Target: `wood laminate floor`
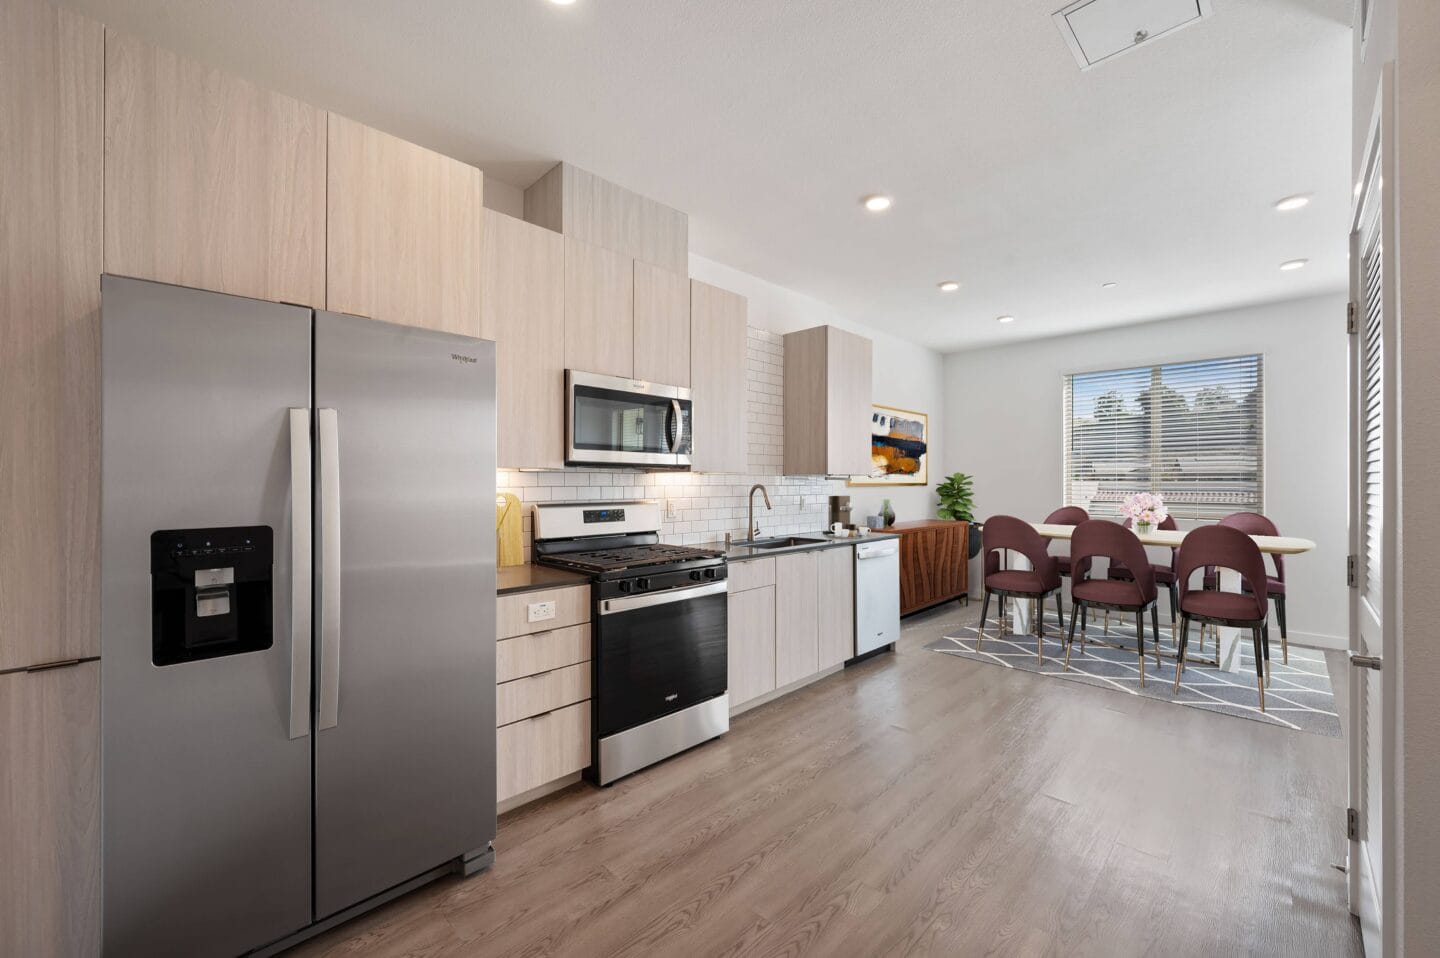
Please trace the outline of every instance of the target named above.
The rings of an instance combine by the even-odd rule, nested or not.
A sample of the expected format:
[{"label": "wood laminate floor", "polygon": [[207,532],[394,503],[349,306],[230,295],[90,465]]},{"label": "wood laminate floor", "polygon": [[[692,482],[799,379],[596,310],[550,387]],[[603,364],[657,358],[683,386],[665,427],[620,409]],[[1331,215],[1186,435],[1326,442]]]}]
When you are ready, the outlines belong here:
[{"label": "wood laminate floor", "polygon": [[874,659],[737,718],[729,735],[602,790],[583,784],[501,817],[495,868],[470,880],[445,879],[299,947],[293,955],[453,956],[1090,955],[1292,955],[1321,958],[1362,954],[1359,935],[1347,912],[1342,874],[1345,755],[1340,741],[924,651],[920,646],[977,610],[950,605],[907,621],[898,653]]}]

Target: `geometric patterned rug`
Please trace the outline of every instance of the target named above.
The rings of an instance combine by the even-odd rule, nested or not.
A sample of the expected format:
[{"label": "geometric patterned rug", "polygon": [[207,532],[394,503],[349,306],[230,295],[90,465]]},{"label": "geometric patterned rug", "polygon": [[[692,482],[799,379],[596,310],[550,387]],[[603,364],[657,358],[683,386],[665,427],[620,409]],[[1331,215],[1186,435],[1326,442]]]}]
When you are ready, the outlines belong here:
[{"label": "geometric patterned rug", "polygon": [[[1253,656],[1248,639],[1240,643],[1241,670],[1232,674],[1198,662],[1189,653],[1178,694],[1173,691],[1175,674],[1174,641],[1166,622],[1161,627],[1161,664],[1157,669],[1147,616],[1145,686],[1140,688],[1134,626],[1125,627],[1114,619],[1108,637],[1094,621],[1087,632],[1091,639],[1082,655],[1078,630],[1068,673],[1063,667],[1064,645],[1052,622],[1047,621],[1043,665],[1037,662],[1035,635],[998,635],[992,617],[979,652],[975,651],[976,627],[964,627],[924,646],[929,650],[1072,681],[1295,730],[1338,738],[1342,733],[1323,651],[1290,645],[1288,666],[1282,662],[1277,631],[1271,628],[1271,683],[1266,689],[1266,712],[1259,711]],[[1198,626],[1191,626],[1190,653],[1198,653]],[[1119,650],[1096,644],[1101,640],[1129,646]],[[1214,644],[1208,642],[1203,655],[1214,657]]]}]

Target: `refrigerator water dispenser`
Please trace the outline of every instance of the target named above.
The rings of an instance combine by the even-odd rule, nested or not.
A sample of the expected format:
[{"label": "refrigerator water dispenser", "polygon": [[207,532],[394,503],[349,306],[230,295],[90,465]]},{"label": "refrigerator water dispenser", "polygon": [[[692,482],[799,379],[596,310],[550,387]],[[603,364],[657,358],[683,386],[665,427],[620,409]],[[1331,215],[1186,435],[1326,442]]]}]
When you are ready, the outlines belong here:
[{"label": "refrigerator water dispenser", "polygon": [[273,645],[272,606],[273,537],[269,526],[156,531],[151,535],[152,625],[152,663],[163,666],[266,649]]}]

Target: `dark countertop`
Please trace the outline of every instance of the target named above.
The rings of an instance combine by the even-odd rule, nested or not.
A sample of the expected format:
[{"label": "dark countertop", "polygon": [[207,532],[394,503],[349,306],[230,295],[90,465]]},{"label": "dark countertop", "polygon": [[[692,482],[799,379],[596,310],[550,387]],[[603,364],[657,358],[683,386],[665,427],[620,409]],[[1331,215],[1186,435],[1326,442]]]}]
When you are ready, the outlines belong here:
[{"label": "dark countertop", "polygon": [[545,589],[588,584],[590,579],[583,574],[566,570],[531,564],[501,567],[497,571],[497,595],[503,595],[521,593]]},{"label": "dark countertop", "polygon": [[777,555],[828,548],[849,547],[864,542],[898,538],[898,534],[873,531],[862,537],[838,538],[827,532],[802,533],[762,538],[801,538],[816,541],[779,548],[758,549],[734,541],[727,552],[723,540],[699,544],[699,548],[708,548],[724,552],[728,562],[737,562]]}]

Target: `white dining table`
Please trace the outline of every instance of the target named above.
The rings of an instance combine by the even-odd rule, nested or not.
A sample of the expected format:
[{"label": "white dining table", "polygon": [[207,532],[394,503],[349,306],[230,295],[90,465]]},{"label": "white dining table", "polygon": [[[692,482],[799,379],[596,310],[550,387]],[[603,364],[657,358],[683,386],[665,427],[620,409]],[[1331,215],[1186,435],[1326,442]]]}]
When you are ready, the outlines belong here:
[{"label": "white dining table", "polygon": [[[1286,536],[1250,536],[1262,553],[1281,555],[1298,555],[1314,550],[1317,544],[1308,539]],[[1218,667],[1228,672],[1238,672],[1240,667],[1239,645],[1243,630],[1227,627],[1218,627]],[[1178,548],[1187,534],[1186,530],[1158,530],[1136,535],[1143,545],[1166,548]],[[1012,603],[1012,628],[1016,635],[1031,634],[1032,602],[1017,601]],[[1075,526],[1043,523],[1030,523],[1044,538],[1068,541],[1073,534]],[[1241,592],[1240,574],[1231,569],[1219,568],[1219,586],[1222,591]],[[1031,567],[1029,561],[1016,553],[1010,553],[1008,559],[1010,568],[1027,569]]]}]

